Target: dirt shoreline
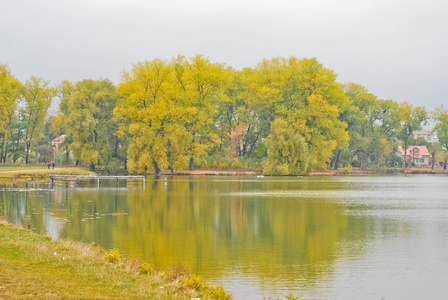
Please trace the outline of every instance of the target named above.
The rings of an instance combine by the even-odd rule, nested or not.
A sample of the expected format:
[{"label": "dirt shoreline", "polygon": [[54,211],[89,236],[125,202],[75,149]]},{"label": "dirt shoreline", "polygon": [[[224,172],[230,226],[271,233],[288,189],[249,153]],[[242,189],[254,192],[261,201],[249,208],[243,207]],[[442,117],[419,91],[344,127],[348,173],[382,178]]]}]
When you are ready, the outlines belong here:
[{"label": "dirt shoreline", "polygon": [[[368,176],[391,175],[448,175],[448,170],[439,167],[434,169],[419,167],[408,168],[410,169],[396,168],[388,168],[366,169],[350,168],[352,169],[340,168],[337,170],[330,169],[316,170],[304,176]],[[73,168],[51,170],[43,169],[12,169],[0,170],[0,181],[22,181],[47,180],[49,174],[69,174],[74,175],[80,172]],[[257,168],[252,168],[248,169],[237,170],[209,169],[198,169],[193,171],[185,170],[175,171],[163,170],[157,175],[162,176],[248,176],[263,176],[262,170]],[[131,175],[124,171],[120,171],[120,175]],[[149,175],[156,175],[154,174],[146,174]]]},{"label": "dirt shoreline", "polygon": [[[310,172],[307,176],[363,176],[386,175],[415,175],[419,174],[436,175],[448,175],[448,170],[444,170],[443,168],[437,168],[433,169],[429,168],[421,168],[413,167],[415,168],[403,169],[392,168],[384,169],[379,168],[377,169],[360,169],[354,168],[347,170],[344,168],[340,168],[336,170],[331,169],[321,170],[317,170]],[[168,170],[161,171],[158,175],[194,175],[217,176],[221,175],[228,176],[262,176],[262,170],[224,170],[202,169],[192,171],[186,170],[172,172]]]}]

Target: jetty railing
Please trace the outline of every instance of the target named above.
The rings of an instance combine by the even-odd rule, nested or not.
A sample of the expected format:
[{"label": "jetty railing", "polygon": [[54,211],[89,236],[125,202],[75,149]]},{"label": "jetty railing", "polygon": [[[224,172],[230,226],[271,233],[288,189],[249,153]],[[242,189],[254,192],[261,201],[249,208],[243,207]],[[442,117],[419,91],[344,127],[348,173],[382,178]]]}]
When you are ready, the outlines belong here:
[{"label": "jetty railing", "polygon": [[95,176],[67,175],[49,175],[49,184],[53,184],[55,179],[57,179],[76,180],[77,185],[80,179],[81,180],[97,180],[98,186],[99,188],[102,180],[117,180],[117,184],[118,186],[120,180],[142,180],[143,184],[144,187],[145,185],[145,176]]}]

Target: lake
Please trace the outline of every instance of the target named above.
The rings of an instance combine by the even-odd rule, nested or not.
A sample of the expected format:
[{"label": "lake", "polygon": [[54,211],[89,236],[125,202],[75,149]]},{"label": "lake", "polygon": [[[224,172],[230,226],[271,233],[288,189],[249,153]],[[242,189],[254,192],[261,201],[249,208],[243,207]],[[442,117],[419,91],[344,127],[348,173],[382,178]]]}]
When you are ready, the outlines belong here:
[{"label": "lake", "polygon": [[77,187],[74,182],[57,182],[53,185],[30,183],[0,185],[0,212],[10,220],[48,234],[54,239],[68,238],[101,245],[107,249],[118,248],[123,255],[139,258],[163,269],[172,263],[182,263],[192,272],[223,286],[233,294],[235,299],[274,299],[290,293],[303,299],[420,299],[447,299],[448,292],[448,176],[320,177],[217,177],[194,176],[162,177],[148,176],[144,188],[140,182],[103,182],[99,189],[95,181],[81,181]]}]

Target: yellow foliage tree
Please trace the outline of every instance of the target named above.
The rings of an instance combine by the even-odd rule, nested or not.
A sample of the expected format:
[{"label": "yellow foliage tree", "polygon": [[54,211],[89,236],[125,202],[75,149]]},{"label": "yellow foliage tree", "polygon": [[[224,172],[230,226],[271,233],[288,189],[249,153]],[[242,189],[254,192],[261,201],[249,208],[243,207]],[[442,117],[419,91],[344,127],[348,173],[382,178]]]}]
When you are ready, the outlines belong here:
[{"label": "yellow foliage tree", "polygon": [[337,75],[332,71],[319,64],[316,59],[280,58],[265,60],[255,68],[255,72],[248,79],[247,103],[253,110],[257,120],[262,120],[258,123],[259,131],[263,131],[266,136],[271,130],[270,124],[277,118],[282,118],[296,130],[305,140],[308,146],[311,166],[319,168],[324,166],[332,155],[335,148],[340,144],[347,143],[349,136],[345,129],[347,125],[338,119],[341,109],[348,100],[336,80]]},{"label": "yellow foliage tree", "polygon": [[227,83],[230,78],[231,70],[226,68],[224,64],[218,63],[212,63],[208,58],[201,55],[197,55],[188,59],[182,56],[178,56],[174,61],[174,65],[177,85],[180,91],[179,96],[180,103],[183,110],[181,117],[181,122],[187,133],[191,135],[191,139],[188,149],[190,170],[194,170],[194,162],[195,158],[203,157],[212,146],[220,143],[219,137],[216,131],[215,122],[217,111],[216,103],[225,97],[224,91]]},{"label": "yellow foliage tree", "polygon": [[8,129],[11,125],[15,113],[17,108],[17,102],[20,96],[20,92],[21,84],[11,73],[7,65],[0,64],[0,137],[1,141],[0,158],[0,162],[5,162],[7,154],[6,151],[6,145],[8,137]]},{"label": "yellow foliage tree", "polygon": [[179,118],[184,114],[183,109],[179,104],[178,89],[177,90],[173,63],[164,60],[156,59],[155,60],[142,62],[135,64],[130,72],[124,72],[122,83],[118,85],[119,103],[114,113],[119,123],[119,136],[129,135],[128,166],[130,172],[143,173],[149,171],[158,172],[162,169],[170,167],[179,168],[187,167],[184,159],[177,155],[186,151],[184,140],[190,139],[179,126]]}]

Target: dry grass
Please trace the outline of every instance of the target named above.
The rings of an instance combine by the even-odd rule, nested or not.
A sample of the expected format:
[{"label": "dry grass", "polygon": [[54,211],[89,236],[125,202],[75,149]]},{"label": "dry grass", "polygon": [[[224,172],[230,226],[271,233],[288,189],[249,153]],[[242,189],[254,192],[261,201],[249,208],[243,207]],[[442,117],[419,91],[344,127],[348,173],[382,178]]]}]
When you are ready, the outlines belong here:
[{"label": "dry grass", "polygon": [[31,178],[43,178],[47,177],[51,174],[60,175],[94,175],[95,173],[88,170],[84,168],[76,167],[57,167],[53,170],[54,169],[49,169],[45,166],[34,166],[36,165],[27,166],[17,165],[19,166],[0,167],[0,178],[8,180],[9,179],[18,179],[23,180]]},{"label": "dry grass", "polygon": [[[120,257],[119,252],[108,252],[101,248],[69,240],[53,241],[48,237],[36,234],[28,230],[0,221],[0,299],[49,299],[77,299],[82,298],[93,299],[189,299],[193,298],[210,299],[231,299],[230,294],[220,287],[211,286],[203,281],[200,277],[192,275],[181,266],[173,266],[163,271],[158,270],[134,259]],[[142,272],[142,265],[146,265],[146,272]],[[112,260],[107,258],[111,255],[116,256]]]}]

